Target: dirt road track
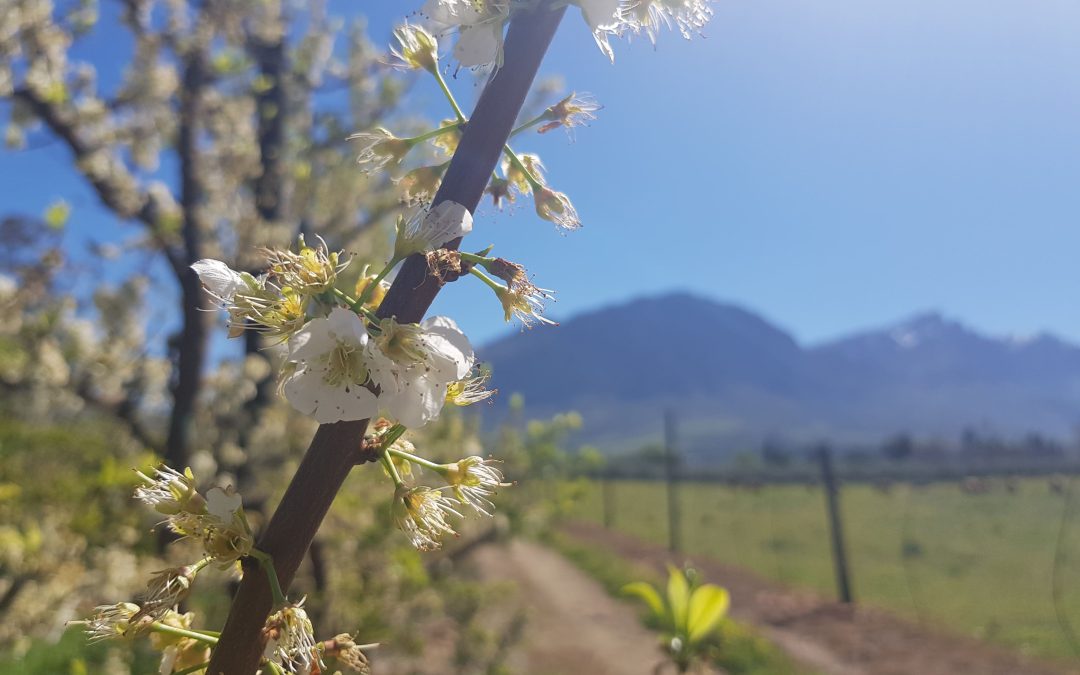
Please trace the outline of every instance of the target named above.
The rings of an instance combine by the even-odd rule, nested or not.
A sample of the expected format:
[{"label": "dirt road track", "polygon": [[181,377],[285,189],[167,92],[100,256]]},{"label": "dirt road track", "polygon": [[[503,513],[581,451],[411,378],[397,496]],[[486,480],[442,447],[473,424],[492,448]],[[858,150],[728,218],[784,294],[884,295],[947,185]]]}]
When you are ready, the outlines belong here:
[{"label": "dirt road track", "polygon": [[484,581],[509,582],[516,586],[518,598],[524,603],[528,613],[525,643],[516,653],[510,665],[512,672],[528,675],[648,675],[660,659],[655,635],[643,628],[631,607],[612,598],[595,582],[558,554],[537,544],[521,540],[515,540],[505,544],[490,544],[479,547],[470,553],[465,561]]}]

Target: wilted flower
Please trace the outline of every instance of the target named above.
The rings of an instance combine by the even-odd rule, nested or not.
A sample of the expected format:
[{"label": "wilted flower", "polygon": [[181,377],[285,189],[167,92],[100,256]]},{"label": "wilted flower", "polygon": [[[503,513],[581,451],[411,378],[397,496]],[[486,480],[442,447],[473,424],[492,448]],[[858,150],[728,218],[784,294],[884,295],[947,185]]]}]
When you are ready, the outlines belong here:
[{"label": "wilted flower", "polygon": [[544,300],[552,298],[549,290],[536,287],[531,284],[518,286],[516,291],[513,286],[504,287],[500,286],[494,289],[497,296],[503,307],[504,313],[504,320],[508,322],[514,317],[518,318],[525,328],[531,328],[535,322],[551,325],[557,325],[557,323],[543,316],[544,307]]},{"label": "wilted flower", "polygon": [[445,496],[441,491],[422,486],[410,488],[403,485],[397,487],[392,508],[392,515],[395,525],[405,533],[414,547],[422,551],[435,550],[441,546],[441,537],[446,534],[458,535],[448,522],[447,518],[452,515],[462,517],[454,508],[458,504],[457,500]]},{"label": "wilted flower", "polygon": [[168,516],[176,515],[182,512],[201,513],[205,510],[205,501],[195,488],[195,479],[189,467],[182,473],[162,464],[154,470],[152,478],[136,470],[137,474],[146,484],[136,488],[134,494],[135,498],[154,508],[158,512]]},{"label": "wilted flower", "polygon": [[365,357],[369,337],[361,319],[350,310],[336,306],[327,318],[314,319],[290,339],[289,361],[297,364],[295,372],[287,377],[283,385],[283,392],[288,401],[299,411],[313,416],[321,423],[371,418],[377,410],[377,397],[365,386],[369,380],[369,367]]},{"label": "wilted flower", "polygon": [[134,603],[122,602],[114,605],[102,605],[94,608],[94,613],[88,620],[69,622],[76,625],[83,625],[89,642],[93,643],[111,639],[116,639],[133,635],[144,630],[151,622],[147,619],[132,621],[141,608]]},{"label": "wilted flower", "polygon": [[391,53],[395,58],[393,66],[407,70],[423,69],[433,73],[438,70],[438,43],[436,38],[422,27],[406,23],[394,29],[394,35],[399,45],[391,49]]},{"label": "wilted flower", "polygon": [[330,640],[324,641],[323,645],[325,654],[337,659],[341,664],[362,675],[370,675],[371,670],[366,656],[362,649],[370,649],[378,646],[379,644],[357,645],[350,634],[340,634]]},{"label": "wilted flower", "polygon": [[314,672],[319,672],[325,667],[320,660],[311,622],[302,606],[303,600],[295,604],[288,604],[270,616],[264,625],[263,632],[267,639],[267,643],[265,655],[272,661],[280,665],[286,672],[307,675]]},{"label": "wilted flower", "polygon": [[397,224],[394,257],[398,259],[403,259],[411,254],[428,252],[442,247],[448,243],[471,232],[473,223],[472,215],[466,207],[454,201],[446,200],[428,209],[420,209],[408,216],[399,216]]},{"label": "wilted flower", "polygon": [[497,208],[502,209],[503,201],[512,202],[515,200],[514,194],[511,190],[509,181],[503,178],[493,177],[486,189],[486,193],[492,197],[493,205]]},{"label": "wilted flower", "polygon": [[191,565],[162,570],[155,572],[149,583],[142,599],[141,606],[135,618],[144,617],[149,617],[154,620],[159,620],[188,596],[191,587],[197,573],[197,569]]},{"label": "wilted flower", "polygon": [[356,140],[360,145],[360,152],[357,161],[365,172],[379,171],[387,166],[399,164],[413,147],[413,143],[408,139],[399,138],[386,129],[379,127],[369,131],[356,133],[348,137],[348,140]]},{"label": "wilted flower", "polygon": [[536,212],[538,216],[555,224],[565,230],[574,230],[581,227],[581,223],[575,208],[564,193],[552,190],[545,186],[541,186],[534,194]]},{"label": "wilted flower", "polygon": [[493,516],[494,506],[488,498],[495,494],[500,487],[506,487],[512,484],[503,482],[503,474],[494,466],[495,460],[485,460],[478,456],[470,456],[447,466],[444,476],[459,501],[467,504],[480,514]]},{"label": "wilted flower", "polygon": [[560,126],[566,128],[569,133],[572,128],[585,125],[590,121],[597,119],[595,112],[602,108],[590,95],[579,95],[573,93],[548,108],[544,114],[544,119],[549,120],[538,129],[538,133],[545,133]]},{"label": "wilted flower", "polygon": [[463,274],[461,255],[457,250],[437,249],[425,254],[430,275],[441,282],[454,281]]}]

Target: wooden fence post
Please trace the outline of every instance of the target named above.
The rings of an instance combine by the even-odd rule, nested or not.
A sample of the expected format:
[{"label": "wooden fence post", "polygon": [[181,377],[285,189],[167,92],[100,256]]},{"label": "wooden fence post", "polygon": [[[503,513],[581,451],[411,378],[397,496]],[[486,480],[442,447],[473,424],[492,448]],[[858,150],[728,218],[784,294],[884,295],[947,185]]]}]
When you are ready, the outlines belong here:
[{"label": "wooden fence post", "polygon": [[818,451],[821,468],[831,540],[832,552],[838,593],[840,601],[847,604],[854,603],[849,567],[847,561],[842,519],[839,501],[839,491],[833,468],[831,449],[823,444]]},{"label": "wooden fence post", "polygon": [[614,525],[614,516],[615,512],[614,501],[614,492],[615,488],[613,475],[610,473],[605,473],[601,479],[602,501],[602,509],[603,525],[605,529],[612,529]]}]

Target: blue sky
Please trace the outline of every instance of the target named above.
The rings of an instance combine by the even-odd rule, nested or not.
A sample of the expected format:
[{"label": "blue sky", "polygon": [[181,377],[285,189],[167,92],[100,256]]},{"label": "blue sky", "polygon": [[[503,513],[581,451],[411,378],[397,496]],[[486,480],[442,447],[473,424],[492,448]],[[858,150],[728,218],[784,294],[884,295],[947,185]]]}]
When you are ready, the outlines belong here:
[{"label": "blue sky", "polygon": [[[678,288],[745,305],[810,343],[891,322],[924,309],[939,309],[989,333],[1022,335],[1047,330],[1080,342],[1080,77],[1080,4],[1065,1],[907,0],[899,2],[745,0],[719,3],[705,38],[688,41],[666,33],[655,50],[644,40],[617,44],[614,67],[597,51],[576,10],[571,9],[544,65],[545,74],[564,76],[567,88],[591,93],[605,106],[598,121],[570,141],[560,132],[524,138],[515,147],[542,154],[552,186],[571,194],[585,228],[565,236],[532,214],[529,202],[509,214],[479,213],[472,245],[497,244],[496,252],[527,265],[539,284],[559,291],[554,318],[637,295]],[[48,149],[20,155],[0,154],[7,196],[0,205],[38,212],[55,196],[67,196],[91,215],[87,227],[108,234],[116,228],[93,220],[92,201],[64,170],[64,152]],[[478,344],[506,331],[488,292],[477,283],[447,287],[434,310],[454,315]],[[330,0],[334,13],[368,11],[372,36],[381,43],[413,3]],[[437,89],[421,84],[410,101],[417,109],[440,115]],[[457,87],[469,103],[477,90],[463,77]]]}]

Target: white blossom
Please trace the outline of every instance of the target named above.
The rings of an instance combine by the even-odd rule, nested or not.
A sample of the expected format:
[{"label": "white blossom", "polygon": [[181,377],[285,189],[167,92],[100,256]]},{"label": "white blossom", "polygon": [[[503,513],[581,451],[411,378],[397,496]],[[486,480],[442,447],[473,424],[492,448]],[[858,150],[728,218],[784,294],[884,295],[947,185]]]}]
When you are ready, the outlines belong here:
[{"label": "white blossom", "polygon": [[440,549],[442,536],[448,534],[456,536],[456,532],[447,520],[451,516],[462,516],[454,507],[459,503],[455,499],[448,497],[438,490],[423,486],[419,486],[410,488],[402,485],[396,489],[392,509],[392,515],[395,525],[405,533],[414,547],[422,551]]},{"label": "white blossom", "polygon": [[350,310],[336,306],[327,318],[318,318],[311,321],[289,340],[289,361],[296,363],[296,371],[284,382],[283,391],[288,401],[299,411],[312,415],[321,423],[371,418],[377,411],[377,397],[365,386],[369,380],[369,366],[367,360],[369,336],[361,319]]},{"label": "white blossom", "polygon": [[614,53],[609,41],[609,37],[617,32],[621,24],[621,15],[623,7],[623,0],[577,0],[584,19],[590,29],[599,48],[613,63],[614,59]]},{"label": "white blossom", "polygon": [[436,316],[417,324],[400,324],[392,319],[384,319],[380,325],[380,334],[368,344],[368,361],[371,378],[380,388],[379,403],[393,419],[410,428],[419,427],[438,416],[445,402],[448,384],[466,377],[475,363],[475,354],[467,338],[452,320],[446,317]]},{"label": "white blossom", "polygon": [[312,624],[306,612],[302,607],[303,599],[300,603],[287,605],[267,618],[263,631],[267,638],[265,656],[278,664],[288,673],[307,675],[314,672],[322,672],[323,665],[320,661]]},{"label": "white blossom", "polygon": [[631,30],[637,33],[644,32],[654,44],[661,27],[676,28],[684,38],[691,39],[692,33],[702,30],[714,14],[709,0],[635,0],[624,14],[625,25]]},{"label": "white blossom", "polygon": [[429,26],[435,34],[441,36],[457,31],[458,37],[453,50],[453,55],[462,67],[470,68],[493,65],[497,68],[502,66],[503,31],[510,14],[510,0],[427,0],[420,12],[427,18]]},{"label": "white blossom", "polygon": [[369,131],[359,132],[349,136],[347,140],[353,140],[359,142],[360,150],[357,160],[363,171],[372,172],[399,164],[412,148],[412,143],[407,139],[399,138],[386,129],[380,127]]},{"label": "white blossom", "polygon": [[238,272],[230,268],[223,262],[212,259],[201,259],[190,266],[197,273],[202,284],[211,295],[222,304],[227,304],[231,302],[235,293],[248,287],[244,277]]},{"label": "white blossom", "polygon": [[503,474],[495,466],[495,460],[485,460],[478,456],[470,456],[450,465],[446,478],[458,500],[467,504],[482,515],[493,516],[494,506],[489,498],[497,492],[499,488],[512,485],[503,481]]},{"label": "white blossom", "polygon": [[390,64],[402,70],[409,70],[422,69],[434,72],[438,66],[438,41],[434,36],[421,26],[412,25],[406,22],[394,30],[394,34],[399,46],[391,48],[391,53],[394,59]]}]

